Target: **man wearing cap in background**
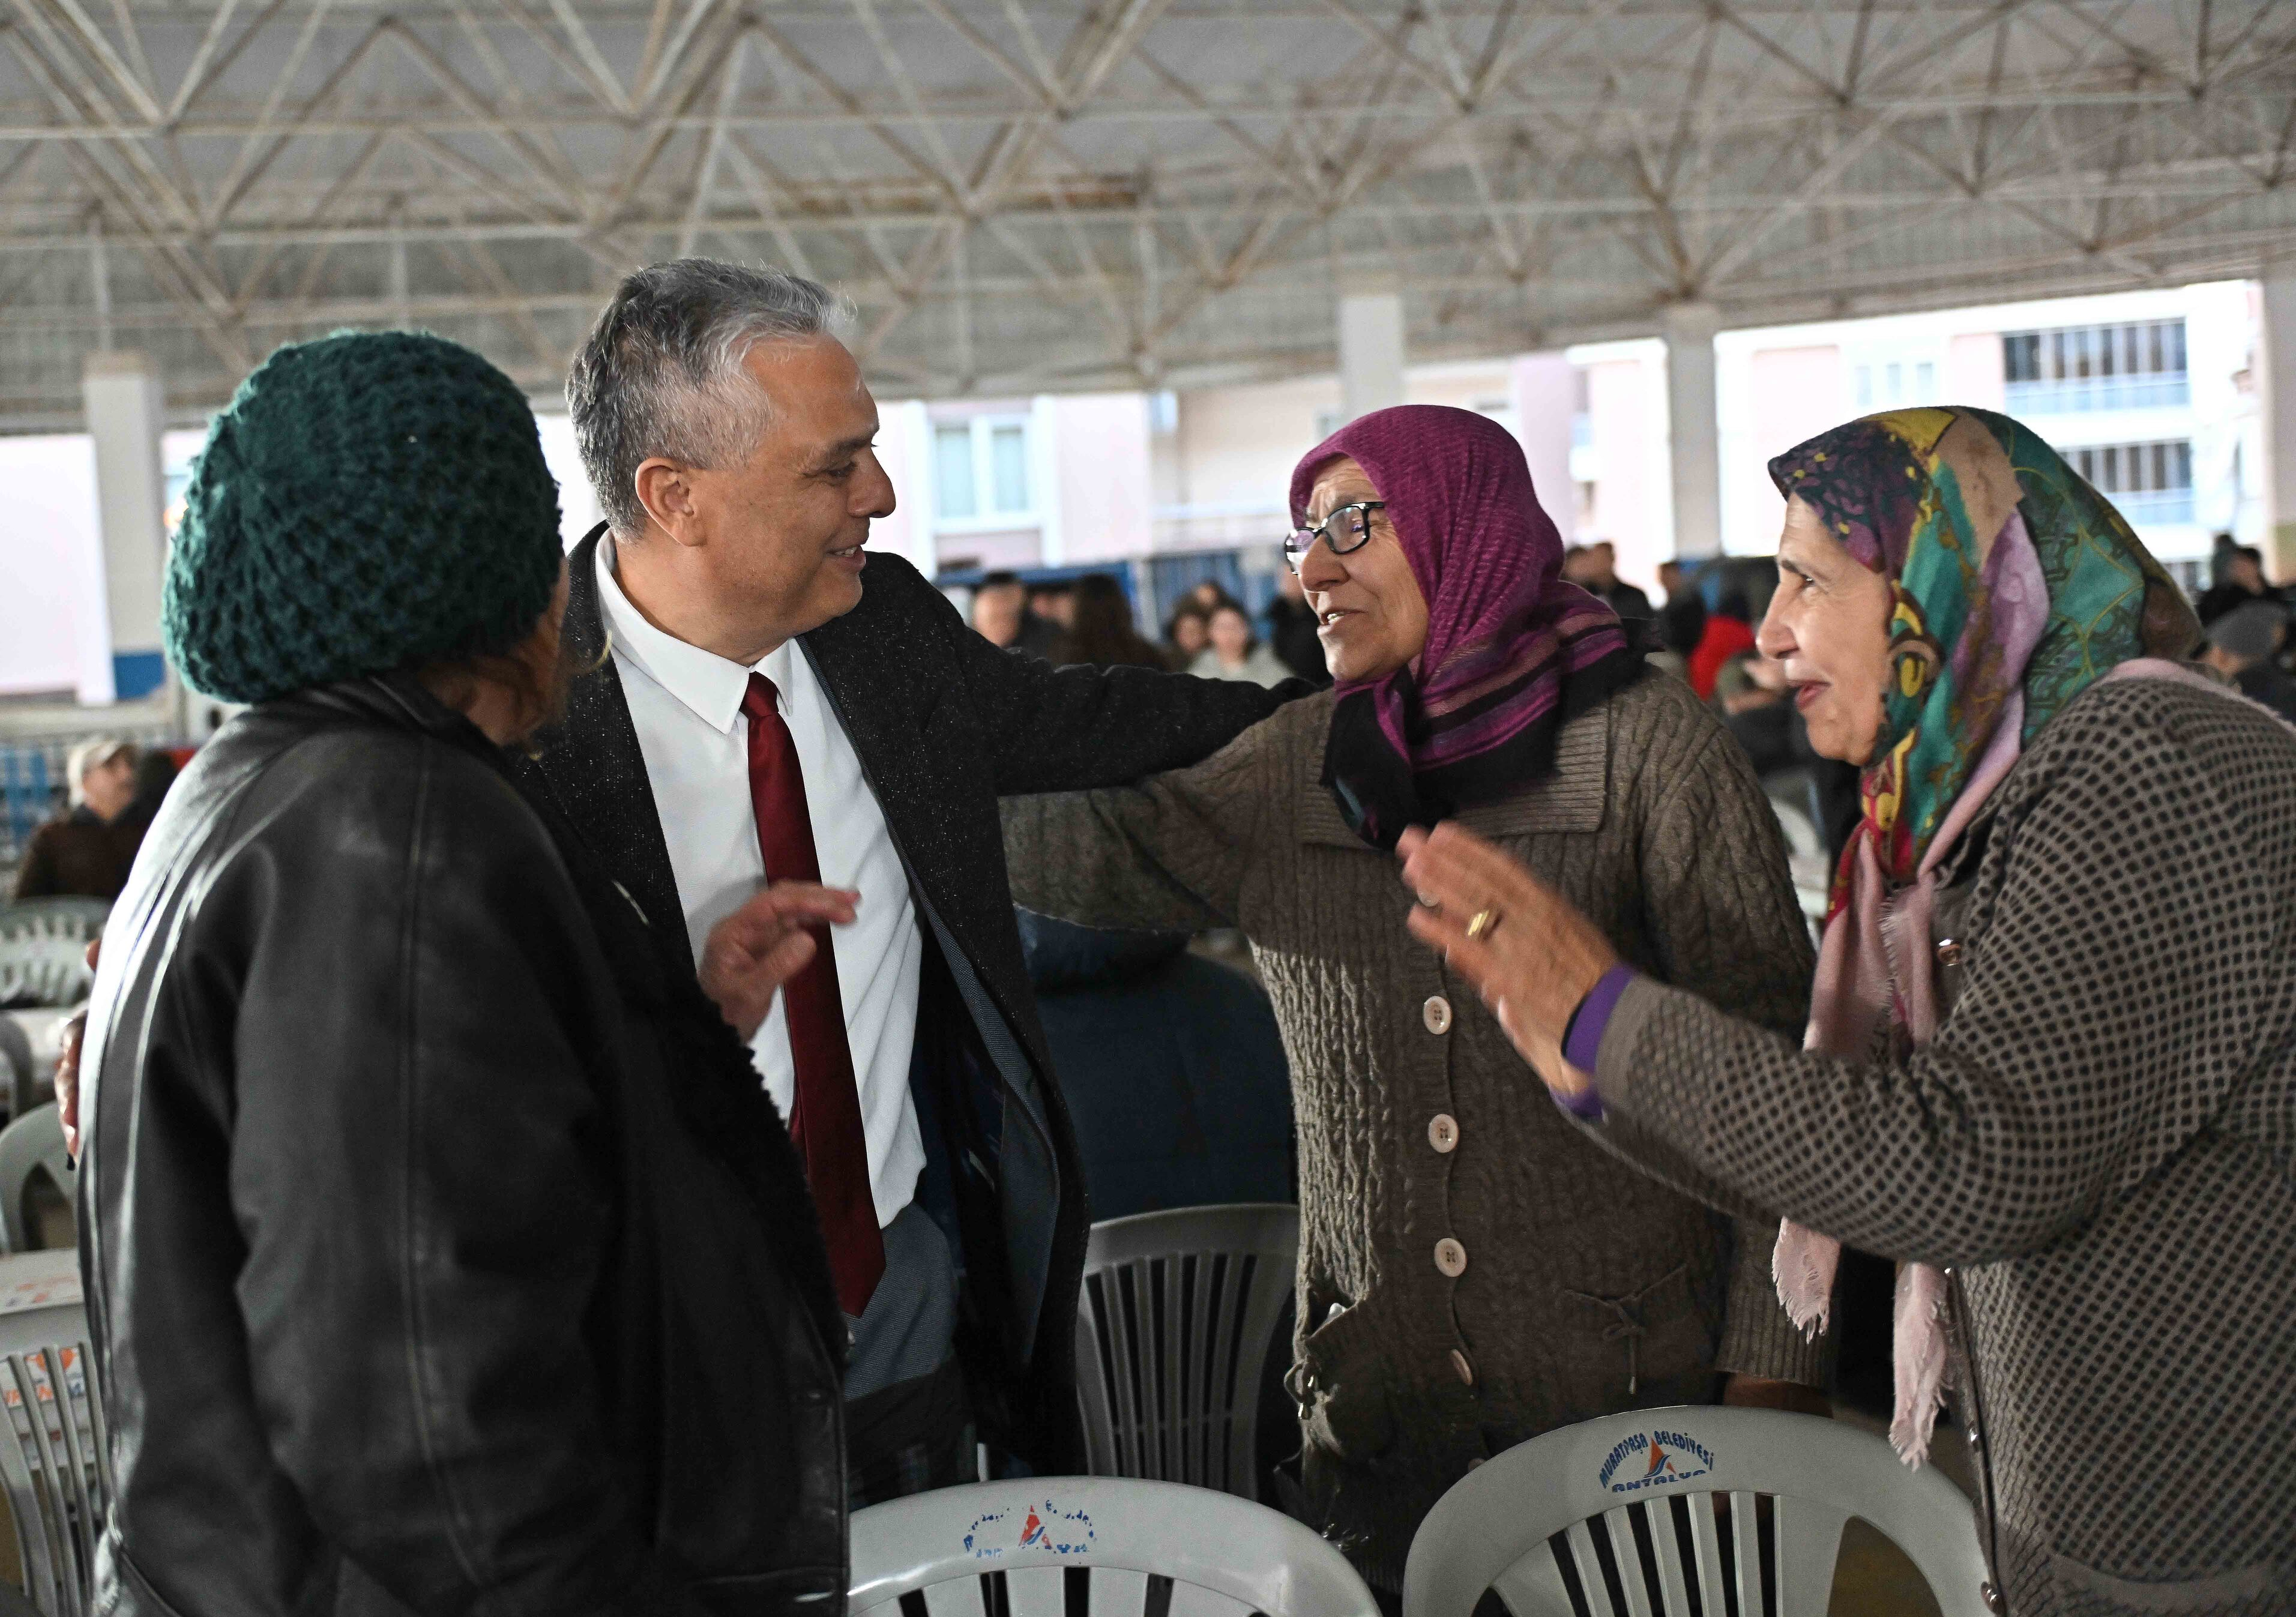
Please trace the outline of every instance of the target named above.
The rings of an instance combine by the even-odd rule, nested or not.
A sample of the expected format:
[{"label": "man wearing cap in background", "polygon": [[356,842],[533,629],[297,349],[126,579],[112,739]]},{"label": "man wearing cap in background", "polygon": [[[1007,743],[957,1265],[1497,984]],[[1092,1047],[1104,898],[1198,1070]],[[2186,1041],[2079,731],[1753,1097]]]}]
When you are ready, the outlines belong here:
[{"label": "man wearing cap in background", "polygon": [[66,768],[70,806],[62,815],[40,826],[29,841],[13,893],[16,901],[48,897],[79,896],[108,900],[116,898],[125,882],[134,850],[124,846],[111,827],[134,798],[137,752],[126,740],[108,737],[84,741],[68,754]]},{"label": "man wearing cap in background", "polygon": [[2210,666],[2234,682],[2243,694],[2296,723],[2296,682],[2282,670],[2276,659],[2283,644],[2290,618],[2285,609],[2276,603],[2259,600],[2233,608],[2206,626],[2209,642],[2204,659]]},{"label": "man wearing cap in background", "polygon": [[[193,689],[253,706],[222,728],[165,797],[107,935],[81,1058],[83,1271],[115,1484],[94,1571],[93,1609],[120,1617],[288,1613],[790,1613],[840,1610],[847,1582],[840,1383],[844,1336],[801,1169],[737,1038],[688,971],[661,973],[634,905],[506,765],[559,702],[563,586],[555,491],[523,396],[477,354],[427,334],[347,334],[281,349],[243,382],[196,465],[164,590],[168,659]],[[778,886],[743,904],[708,938],[703,975],[729,1003],[767,998],[815,950],[800,923],[851,919],[850,895]]]}]

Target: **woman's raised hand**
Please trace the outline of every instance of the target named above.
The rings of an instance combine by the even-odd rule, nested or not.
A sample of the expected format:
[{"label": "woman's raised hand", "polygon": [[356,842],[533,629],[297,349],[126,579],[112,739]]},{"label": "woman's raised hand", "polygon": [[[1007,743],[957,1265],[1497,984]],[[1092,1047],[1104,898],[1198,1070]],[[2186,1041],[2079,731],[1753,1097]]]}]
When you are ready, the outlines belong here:
[{"label": "woman's raised hand", "polygon": [[1429,833],[1411,829],[1398,845],[1406,882],[1422,900],[1409,915],[1408,929],[1475,988],[1515,1046],[1553,1090],[1565,1096],[1579,1096],[1592,1079],[1563,1061],[1561,1046],[1570,1020],[1581,1000],[1619,961],[1607,939],[1569,903],[1502,850],[1454,824],[1445,823]]}]

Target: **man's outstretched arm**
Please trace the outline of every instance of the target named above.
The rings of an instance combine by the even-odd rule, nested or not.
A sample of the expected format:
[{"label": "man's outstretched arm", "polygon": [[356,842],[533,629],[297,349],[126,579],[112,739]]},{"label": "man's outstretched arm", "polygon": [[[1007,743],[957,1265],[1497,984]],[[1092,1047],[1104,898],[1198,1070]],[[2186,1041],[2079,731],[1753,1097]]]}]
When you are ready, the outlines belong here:
[{"label": "man's outstretched arm", "polygon": [[1119,784],[1197,763],[1292,699],[1314,694],[1311,686],[1297,678],[1270,691],[1250,682],[1210,680],[1137,668],[1055,667],[1040,660],[1000,650],[966,628],[952,610],[945,608],[975,713],[988,735],[990,767],[999,796],[1081,790]]}]

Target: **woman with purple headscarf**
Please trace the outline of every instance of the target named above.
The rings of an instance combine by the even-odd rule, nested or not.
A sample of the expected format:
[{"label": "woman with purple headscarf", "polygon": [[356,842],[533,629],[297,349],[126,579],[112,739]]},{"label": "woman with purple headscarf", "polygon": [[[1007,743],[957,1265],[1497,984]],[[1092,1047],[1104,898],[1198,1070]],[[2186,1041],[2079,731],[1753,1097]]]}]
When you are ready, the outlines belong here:
[{"label": "woman with purple headscarf", "polygon": [[1298,1335],[1288,1383],[1303,1414],[1302,1509],[1393,1602],[1413,1533],[1433,1502],[1480,1460],[1550,1428],[1628,1408],[1733,1398],[1791,1405],[1821,1377],[1818,1355],[1783,1312],[1768,1277],[1775,1228],[1714,1216],[1587,1143],[1528,1084],[1505,1032],[1466,986],[1412,942],[1390,851],[1406,828],[1456,818],[1572,893],[1621,956],[1780,1031],[1804,1021],[1811,957],[1773,816],[1743,757],[1713,715],[1680,682],[1643,673],[1639,651],[1607,605],[1560,579],[1562,544],[1538,503],[1521,449],[1504,428],[1465,410],[1409,406],[1365,416],[1309,453],[1292,478],[1291,554],[1337,688],[1292,703],[1203,764],[1128,788],[1006,802],[1012,889],[1022,907],[1098,927],[1243,930],[1272,997],[1292,1066],[1299,1136],[1301,1233]]}]

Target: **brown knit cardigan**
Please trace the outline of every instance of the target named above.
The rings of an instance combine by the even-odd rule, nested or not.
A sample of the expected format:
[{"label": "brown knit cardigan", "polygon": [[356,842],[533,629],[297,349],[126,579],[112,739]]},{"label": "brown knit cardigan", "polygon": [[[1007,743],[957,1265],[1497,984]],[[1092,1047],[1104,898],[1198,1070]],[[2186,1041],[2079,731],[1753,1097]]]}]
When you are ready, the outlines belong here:
[{"label": "brown knit cardigan", "polygon": [[[1292,1067],[1298,1123],[1302,1248],[1292,1389],[1304,1411],[1304,1481],[1311,1514],[1377,1586],[1398,1589],[1411,1535],[1434,1501],[1479,1460],[1548,1429],[1629,1407],[1711,1399],[1718,1370],[1816,1383],[1820,1350],[1803,1342],[1778,1309],[1767,1268],[1774,1227],[1734,1226],[1595,1146],[1564,1120],[1475,995],[1406,932],[1408,895],[1395,861],[1351,834],[1319,780],[1329,694],[1293,702],[1202,764],[1125,789],[1006,800],[1004,827],[1013,894],[1022,907],[1090,925],[1144,928],[1241,927],[1270,991]],[[1552,775],[1521,794],[1461,816],[1566,893],[1635,964],[1767,1027],[1800,1031],[1813,964],[1776,824],[1741,749],[1685,685],[1653,673],[1565,727]]]}]

